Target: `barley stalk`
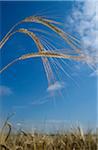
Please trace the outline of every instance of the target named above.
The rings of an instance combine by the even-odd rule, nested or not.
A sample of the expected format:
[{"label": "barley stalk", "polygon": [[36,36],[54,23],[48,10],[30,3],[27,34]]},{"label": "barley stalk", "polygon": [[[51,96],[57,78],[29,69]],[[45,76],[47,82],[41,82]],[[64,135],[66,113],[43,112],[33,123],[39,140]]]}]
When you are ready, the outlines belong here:
[{"label": "barley stalk", "polygon": [[17,58],[11,62],[3,68],[0,70],[0,74],[9,67],[13,65],[15,63],[20,60],[23,60],[36,57],[44,57],[57,58],[62,59],[60,58],[65,59],[70,59],[78,61],[85,61],[85,57],[84,56],[80,56],[68,55],[69,54],[66,55],[61,53],[49,52],[38,52],[36,53],[31,53],[20,56],[22,57]]}]

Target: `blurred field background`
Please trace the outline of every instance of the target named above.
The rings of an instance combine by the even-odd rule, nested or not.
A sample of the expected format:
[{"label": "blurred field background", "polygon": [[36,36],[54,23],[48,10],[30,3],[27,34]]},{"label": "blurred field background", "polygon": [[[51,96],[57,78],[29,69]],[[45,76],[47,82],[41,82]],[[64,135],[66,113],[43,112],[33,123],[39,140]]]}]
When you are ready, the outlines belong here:
[{"label": "blurred field background", "polygon": [[[7,122],[5,122],[0,134],[0,150],[97,150],[98,146],[98,137],[97,133],[89,129],[88,131],[84,132],[80,126],[64,131],[63,129],[62,132],[58,131],[54,133],[48,133],[33,131],[35,132],[27,132],[20,128],[20,129],[15,131],[15,128],[13,133],[12,129],[12,125]],[[6,132],[3,131],[6,130]]]}]

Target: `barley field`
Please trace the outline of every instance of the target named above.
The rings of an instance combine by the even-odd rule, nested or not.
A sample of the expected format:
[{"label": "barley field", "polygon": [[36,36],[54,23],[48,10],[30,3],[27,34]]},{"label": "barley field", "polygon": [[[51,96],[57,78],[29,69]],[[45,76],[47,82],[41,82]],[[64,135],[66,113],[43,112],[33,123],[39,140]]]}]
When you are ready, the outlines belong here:
[{"label": "barley field", "polygon": [[[78,127],[76,129],[72,129],[69,131],[63,131],[63,133],[58,132],[56,133],[42,133],[36,132],[38,131],[31,133],[33,132],[25,132],[25,131],[21,129],[16,132],[15,133],[11,132],[12,127],[11,126],[9,123],[6,123],[3,127],[3,128],[0,134],[0,150],[97,150],[98,138],[97,133],[93,133],[92,130],[88,130],[85,134],[85,132],[83,132],[82,128]],[[5,128],[8,127],[8,133],[3,133],[4,128]]]}]

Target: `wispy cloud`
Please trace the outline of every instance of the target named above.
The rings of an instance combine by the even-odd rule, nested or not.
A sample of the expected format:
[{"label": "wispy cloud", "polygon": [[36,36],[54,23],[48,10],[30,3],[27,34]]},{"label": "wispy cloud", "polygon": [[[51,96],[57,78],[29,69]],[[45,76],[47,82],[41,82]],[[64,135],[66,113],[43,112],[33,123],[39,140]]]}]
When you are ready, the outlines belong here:
[{"label": "wispy cloud", "polygon": [[52,92],[50,91],[55,91],[60,90],[64,88],[64,82],[62,82],[56,81],[55,83],[50,85],[47,89],[47,91]]},{"label": "wispy cloud", "polygon": [[[91,64],[94,63],[92,64],[97,64],[98,62],[98,1],[96,0],[88,1],[90,0],[84,0],[86,1],[82,1],[78,2],[80,1],[75,2],[75,4],[72,10],[71,14],[68,18],[67,23],[68,21],[68,27],[71,32],[76,32],[80,35],[82,51],[86,54],[87,54],[87,63]],[[69,25],[70,23],[70,27]],[[88,57],[89,56],[91,57]]]},{"label": "wispy cloud", "polygon": [[90,74],[90,77],[98,76],[98,70],[96,70]]},{"label": "wispy cloud", "polygon": [[51,95],[50,94],[46,95],[42,96],[43,97],[38,99],[37,97],[37,100],[32,102],[31,104],[34,105],[39,105],[44,104],[48,102],[49,102],[49,101],[51,97]]},{"label": "wispy cloud", "polygon": [[36,98],[36,100],[34,101],[32,101],[31,105],[41,105],[42,103],[42,105],[51,101],[55,101],[54,100],[57,95],[56,91],[64,89],[66,86],[64,82],[60,81],[56,81],[56,82],[48,86],[49,87],[45,90],[48,92],[44,95],[42,96],[41,94],[41,98]]},{"label": "wispy cloud", "polygon": [[12,109],[23,109],[27,108],[27,105],[17,105],[12,107],[14,108]]},{"label": "wispy cloud", "polygon": [[0,96],[8,96],[14,93],[12,92],[14,91],[10,90],[12,89],[6,86],[0,85]]},{"label": "wispy cloud", "polygon": [[19,121],[16,125],[20,127],[22,125]]}]

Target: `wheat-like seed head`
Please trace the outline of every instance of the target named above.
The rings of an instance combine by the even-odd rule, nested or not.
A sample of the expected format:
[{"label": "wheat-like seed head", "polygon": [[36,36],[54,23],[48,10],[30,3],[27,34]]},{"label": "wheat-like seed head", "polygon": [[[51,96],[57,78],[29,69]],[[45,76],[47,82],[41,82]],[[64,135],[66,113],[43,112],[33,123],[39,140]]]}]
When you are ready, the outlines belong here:
[{"label": "wheat-like seed head", "polygon": [[[37,16],[31,16],[26,18],[14,25],[11,29],[1,41],[0,44],[0,48],[2,48],[5,43],[6,45],[6,43],[9,39],[11,37],[16,33],[22,33],[27,35],[32,38],[32,39],[35,43],[38,49],[38,53],[34,53],[23,55],[21,57],[14,60],[7,65],[2,69],[0,70],[0,74],[1,73],[9,67],[15,63],[20,60],[36,57],[41,57],[43,62],[44,67],[47,77],[49,85],[53,79],[54,82],[55,80],[55,76],[54,78],[53,73],[50,64],[48,60],[48,56],[50,58],[69,59],[72,59],[76,61],[81,61],[85,62],[86,58],[85,56],[77,46],[81,45],[80,44],[80,41],[74,37],[70,35],[69,34],[64,32],[63,30],[56,26],[56,24],[59,24],[56,21],[41,17]],[[54,51],[45,51],[45,49],[43,45],[39,39],[33,31],[32,32],[27,29],[23,28],[20,28],[16,30],[13,29],[20,24],[27,22],[34,22],[42,24],[46,26],[52,30],[56,33],[62,38],[74,49],[74,53],[75,55],[68,54],[64,54],[59,51],[58,53]]]}]

